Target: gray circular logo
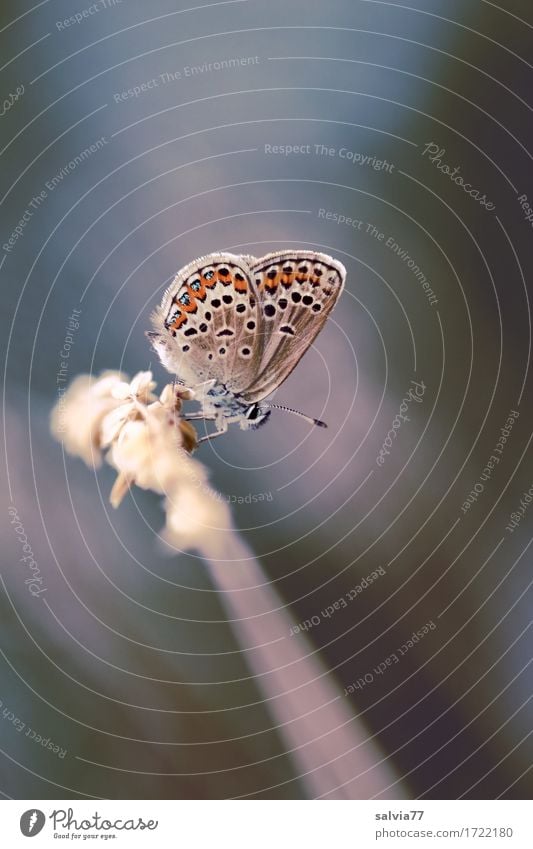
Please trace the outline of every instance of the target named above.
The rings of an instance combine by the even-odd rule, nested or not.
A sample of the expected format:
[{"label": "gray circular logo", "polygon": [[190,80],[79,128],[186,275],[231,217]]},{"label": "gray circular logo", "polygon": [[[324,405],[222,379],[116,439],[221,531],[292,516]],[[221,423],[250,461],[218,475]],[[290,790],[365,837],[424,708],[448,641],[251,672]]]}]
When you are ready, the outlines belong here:
[{"label": "gray circular logo", "polygon": [[46,818],[43,812],[37,809],[30,809],[23,813],[20,819],[20,829],[23,835],[27,837],[32,837],[37,835],[42,829],[45,824]]}]

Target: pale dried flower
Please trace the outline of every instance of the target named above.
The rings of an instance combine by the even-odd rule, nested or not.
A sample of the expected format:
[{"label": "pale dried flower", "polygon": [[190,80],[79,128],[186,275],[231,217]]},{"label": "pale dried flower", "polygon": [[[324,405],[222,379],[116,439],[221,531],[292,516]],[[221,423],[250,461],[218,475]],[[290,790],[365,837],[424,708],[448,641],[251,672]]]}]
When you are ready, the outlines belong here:
[{"label": "pale dried flower", "polygon": [[152,373],[149,371],[141,371],[129,382],[124,380],[114,386],[112,390],[113,396],[120,400],[130,400],[133,402],[138,401],[145,404],[156,400],[156,396],[151,391],[156,387],[156,383],[152,378]]},{"label": "pale dried flower", "polygon": [[143,409],[143,417],[126,423],[112,444],[106,459],[119,473],[111,495],[111,504],[117,506],[128,487],[133,483],[144,489],[150,489],[160,494],[168,495],[181,486],[191,473],[191,466],[197,477],[206,478],[206,473],[202,465],[190,457],[184,447],[183,428],[188,437],[190,425],[186,422],[179,423],[160,403],[155,403]]},{"label": "pale dried flower", "polygon": [[51,430],[56,439],[63,442],[66,451],[70,454],[81,457],[87,464],[96,467],[100,466],[102,458],[100,450],[103,446],[102,437],[102,424],[105,417],[120,405],[121,401],[114,397],[113,390],[124,381],[125,377],[120,371],[105,371],[98,379],[89,375],[81,375],[73,380],[66,392],[62,394],[52,412],[51,421]]},{"label": "pale dried flower", "polygon": [[117,438],[126,422],[138,418],[142,406],[158,399],[152,392],[156,385],[152,378],[151,372],[140,372],[129,382],[123,380],[115,384],[112,389],[112,395],[120,403],[113,411],[107,415],[102,423],[101,436],[101,447],[109,447],[113,441]]},{"label": "pale dried flower", "polygon": [[89,465],[98,466],[101,461],[101,448],[109,448],[106,460],[119,472],[110,496],[112,506],[118,506],[132,484],[166,495],[172,494],[184,479],[207,480],[204,468],[188,456],[197,444],[195,429],[180,416],[182,400],[194,397],[191,389],[171,384],[165,386],[159,398],[153,392],[156,386],[150,371],[139,372],[130,382],[120,372],[106,372],[98,379],[84,375],[76,378],[53,410],[51,420],[52,433],[63,442],[67,451],[80,457]]}]

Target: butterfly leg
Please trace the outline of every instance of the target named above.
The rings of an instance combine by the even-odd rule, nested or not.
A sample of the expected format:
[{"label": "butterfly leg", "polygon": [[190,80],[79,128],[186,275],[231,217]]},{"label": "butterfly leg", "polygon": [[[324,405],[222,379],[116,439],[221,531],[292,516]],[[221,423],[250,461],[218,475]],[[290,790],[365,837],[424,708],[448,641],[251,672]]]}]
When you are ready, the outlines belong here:
[{"label": "butterfly leg", "polygon": [[202,420],[214,420],[215,416],[210,415],[206,415],[201,412],[193,413],[183,416],[183,419],[187,421]]},{"label": "butterfly leg", "polygon": [[220,430],[202,437],[197,440],[197,444],[198,444],[209,441],[219,436],[224,435],[227,431],[227,429],[223,430]]},{"label": "butterfly leg", "polygon": [[222,435],[226,433],[228,429],[228,423],[223,419],[218,421],[219,429],[211,434],[207,434],[198,439],[198,444],[208,441]]}]

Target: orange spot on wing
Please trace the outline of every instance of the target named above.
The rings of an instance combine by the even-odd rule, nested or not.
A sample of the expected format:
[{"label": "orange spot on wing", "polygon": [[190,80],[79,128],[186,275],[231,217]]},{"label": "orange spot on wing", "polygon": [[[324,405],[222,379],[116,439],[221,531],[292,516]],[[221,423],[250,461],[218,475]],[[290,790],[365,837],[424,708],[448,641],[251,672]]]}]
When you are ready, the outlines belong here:
[{"label": "orange spot on wing", "polygon": [[313,287],[320,286],[322,282],[321,278],[309,272],[304,273],[297,271],[293,271],[289,273],[279,272],[274,279],[267,278],[266,274],[263,278],[259,288],[268,290],[272,292],[281,284],[284,288],[289,288],[293,285],[305,282],[310,282]]},{"label": "orange spot on wing", "polygon": [[179,329],[187,320],[187,316],[182,312],[181,312],[170,326],[171,329]]},{"label": "orange spot on wing", "polygon": [[202,284],[202,281],[200,281],[201,284],[200,289],[196,290],[193,289],[189,286],[187,286],[186,290],[192,300],[197,299],[204,302],[206,296],[206,292],[205,288]]},{"label": "orange spot on wing", "polygon": [[233,281],[234,277],[230,274],[226,275],[227,276],[220,275],[218,270],[216,271],[215,272],[215,277],[217,281],[217,282],[221,283],[225,286],[226,286],[230,285]]},{"label": "orange spot on wing", "polygon": [[274,291],[278,286],[280,282],[281,274],[277,274],[275,278],[271,279],[267,277],[265,277],[263,285],[266,288],[271,291]]},{"label": "orange spot on wing", "polygon": [[320,285],[320,277],[318,277],[309,272],[301,272],[297,271],[299,272],[294,272],[291,276],[291,282],[297,281],[306,282],[310,282],[312,286]]}]

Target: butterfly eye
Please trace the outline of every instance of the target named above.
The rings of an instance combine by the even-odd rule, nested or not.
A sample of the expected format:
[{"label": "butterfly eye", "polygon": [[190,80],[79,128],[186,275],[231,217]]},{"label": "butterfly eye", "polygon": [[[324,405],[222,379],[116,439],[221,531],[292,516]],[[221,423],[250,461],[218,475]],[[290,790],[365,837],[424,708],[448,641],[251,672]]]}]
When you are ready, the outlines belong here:
[{"label": "butterfly eye", "polygon": [[196,292],[200,291],[201,285],[200,281],[198,280],[194,280],[190,285],[191,289]]},{"label": "butterfly eye", "polygon": [[259,410],[258,405],[254,404],[247,409],[245,414],[247,419],[252,420],[252,421],[258,418]]},{"label": "butterfly eye", "polygon": [[184,294],[180,296],[178,300],[181,304],[185,305],[189,305],[190,303],[190,298],[188,294],[184,292]]},{"label": "butterfly eye", "polygon": [[213,270],[210,270],[203,272],[203,275],[204,279],[209,280],[214,276],[214,272]]}]

